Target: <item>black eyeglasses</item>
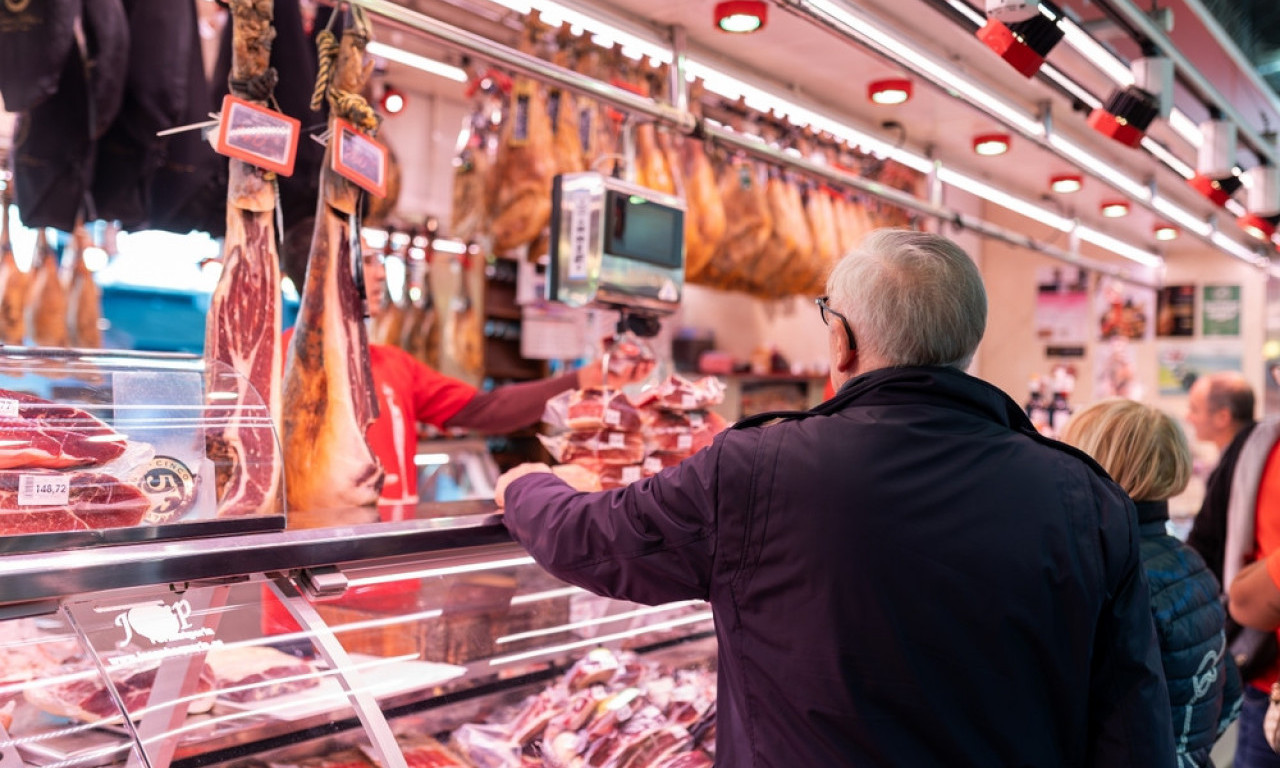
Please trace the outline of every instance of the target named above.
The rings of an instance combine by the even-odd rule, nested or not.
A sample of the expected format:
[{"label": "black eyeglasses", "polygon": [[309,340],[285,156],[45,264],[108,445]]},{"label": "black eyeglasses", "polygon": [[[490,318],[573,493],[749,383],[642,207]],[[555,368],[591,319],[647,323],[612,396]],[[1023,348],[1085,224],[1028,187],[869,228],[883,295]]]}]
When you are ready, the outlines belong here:
[{"label": "black eyeglasses", "polygon": [[847,337],[849,348],[851,351],[857,349],[855,338],[847,319],[844,315],[836,311],[829,306],[829,296],[825,296],[816,297],[815,302],[819,308],[822,321],[826,326],[830,324],[828,315],[833,315],[840,319]]}]

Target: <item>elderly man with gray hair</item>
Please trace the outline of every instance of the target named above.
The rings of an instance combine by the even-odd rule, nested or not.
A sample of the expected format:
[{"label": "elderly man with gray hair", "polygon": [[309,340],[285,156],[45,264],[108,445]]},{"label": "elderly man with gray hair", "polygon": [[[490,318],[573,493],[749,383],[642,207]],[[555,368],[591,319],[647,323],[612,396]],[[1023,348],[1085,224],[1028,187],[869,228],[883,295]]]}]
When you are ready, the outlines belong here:
[{"label": "elderly man with gray hair", "polygon": [[553,575],[601,594],[649,604],[706,599],[714,612],[719,649],[716,760],[722,766],[1126,766],[1151,768],[1175,765],[1170,711],[1138,548],[1138,525],[1132,501],[1083,453],[1038,436],[1018,405],[998,389],[965,373],[984,331],[988,306],[980,272],[958,245],[929,233],[882,229],[837,263],[817,307],[827,328],[835,397],[805,413],[768,414],[741,422],[684,463],[628,487],[602,493],[578,493],[538,464],[512,470],[498,484],[511,534]]}]

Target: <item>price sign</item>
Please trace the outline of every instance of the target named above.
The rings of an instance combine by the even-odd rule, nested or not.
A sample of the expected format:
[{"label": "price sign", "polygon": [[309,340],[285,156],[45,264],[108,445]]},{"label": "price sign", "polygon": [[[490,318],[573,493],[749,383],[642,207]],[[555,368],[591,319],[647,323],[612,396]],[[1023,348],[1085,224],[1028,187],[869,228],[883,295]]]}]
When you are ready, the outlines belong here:
[{"label": "price sign", "polygon": [[22,474],[19,478],[18,506],[66,506],[69,501],[69,481],[63,476],[47,474]]},{"label": "price sign", "polygon": [[334,148],[332,155],[332,169],[358,186],[379,198],[385,198],[387,191],[387,180],[389,164],[389,154],[386,148],[375,140],[357,130],[345,121],[338,119],[335,123]]},{"label": "price sign", "polygon": [[294,168],[300,132],[300,121],[257,104],[227,94],[224,98],[213,149],[219,153],[284,176],[290,176]]},{"label": "price sign", "polygon": [[0,398],[0,418],[15,418],[19,417],[19,401],[14,399],[4,398]]}]

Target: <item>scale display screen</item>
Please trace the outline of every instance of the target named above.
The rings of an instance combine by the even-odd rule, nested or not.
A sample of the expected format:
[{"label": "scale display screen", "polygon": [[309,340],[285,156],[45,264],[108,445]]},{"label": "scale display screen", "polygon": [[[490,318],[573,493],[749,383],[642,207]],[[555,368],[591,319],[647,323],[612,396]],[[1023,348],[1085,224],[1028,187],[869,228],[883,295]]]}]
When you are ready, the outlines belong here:
[{"label": "scale display screen", "polygon": [[643,197],[609,189],[606,194],[606,211],[605,253],[665,267],[678,269],[683,267],[684,212],[678,209],[651,202]]}]

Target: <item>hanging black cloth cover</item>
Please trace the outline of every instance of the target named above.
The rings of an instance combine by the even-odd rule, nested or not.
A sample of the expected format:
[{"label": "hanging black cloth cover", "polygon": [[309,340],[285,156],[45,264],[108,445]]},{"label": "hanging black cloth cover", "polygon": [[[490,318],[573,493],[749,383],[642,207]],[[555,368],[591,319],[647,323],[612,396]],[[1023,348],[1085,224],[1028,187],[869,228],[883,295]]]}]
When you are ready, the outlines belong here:
[{"label": "hanging black cloth cover", "polygon": [[74,41],[74,23],[81,10],[81,0],[8,0],[0,3],[0,95],[8,112],[24,112],[33,108],[56,91]]},{"label": "hanging black cloth cover", "polygon": [[198,39],[190,33],[198,24],[192,3],[169,0],[128,0],[126,6],[132,38],[138,42],[130,48],[123,108],[99,143],[93,195],[100,217],[119,220],[126,229],[142,228],[147,224],[149,188],[152,177],[164,162],[167,147],[173,140],[155,135],[158,131],[183,124],[188,115],[190,59],[199,56]]},{"label": "hanging black cloth cover", "polygon": [[93,146],[90,136],[90,101],[85,67],[77,49],[65,61],[55,94],[19,116],[13,162],[14,200],[27,227],[52,227],[65,231],[71,231],[84,204],[93,169]]},{"label": "hanging black cloth cover", "polygon": [[[101,137],[116,118],[121,108],[127,75],[131,39],[128,18],[122,0],[88,0],[84,5],[84,30],[89,62],[87,69],[90,95],[91,118],[91,135],[95,140]],[[145,37],[139,37],[141,45],[148,45],[150,41]]]}]

